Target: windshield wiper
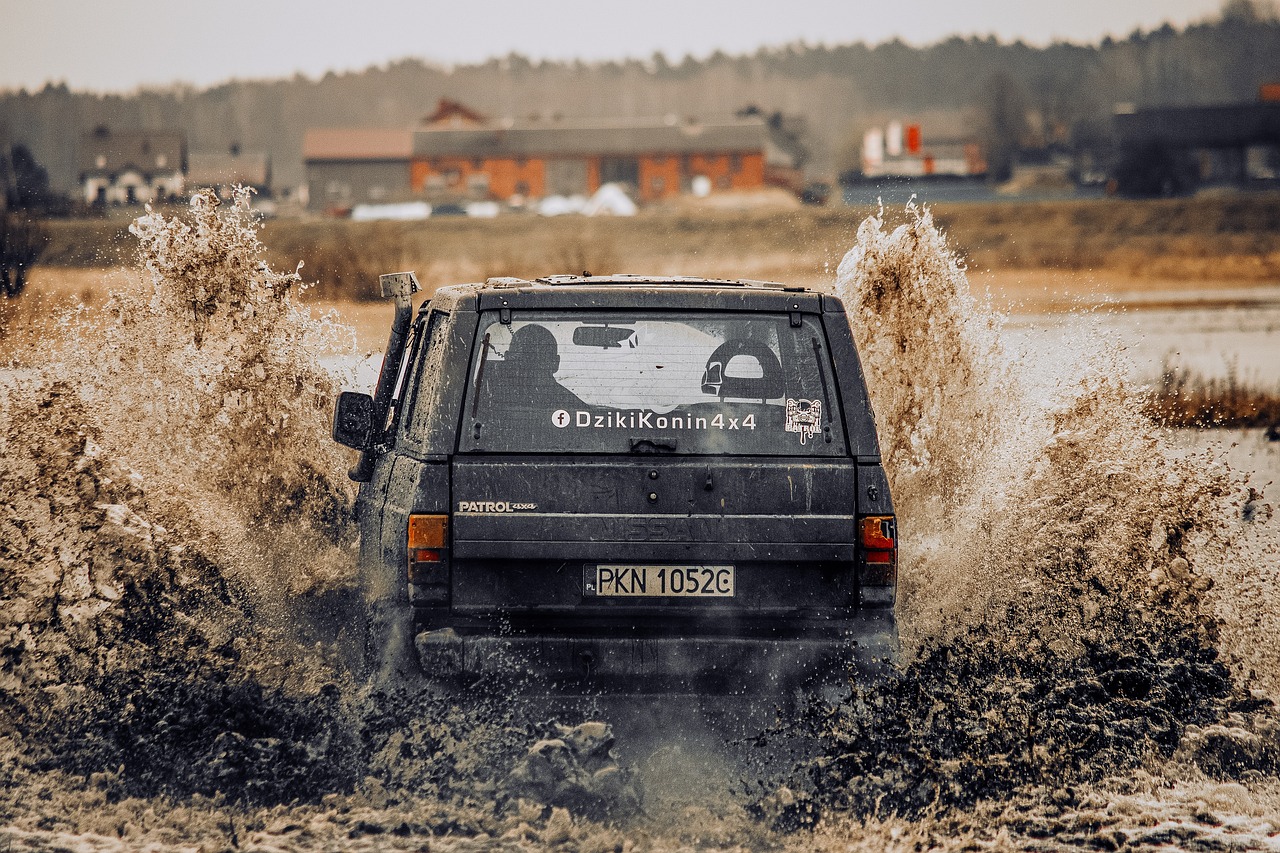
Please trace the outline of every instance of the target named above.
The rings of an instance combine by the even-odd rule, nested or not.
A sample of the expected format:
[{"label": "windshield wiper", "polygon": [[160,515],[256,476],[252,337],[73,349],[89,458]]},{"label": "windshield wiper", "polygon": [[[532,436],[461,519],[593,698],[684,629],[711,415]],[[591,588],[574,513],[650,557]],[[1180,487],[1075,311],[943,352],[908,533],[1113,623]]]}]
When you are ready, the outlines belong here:
[{"label": "windshield wiper", "polygon": [[477,372],[475,387],[473,394],[473,402],[471,415],[473,420],[476,418],[481,393],[484,371],[490,349],[494,348],[490,345],[490,333],[486,332],[482,341],[482,353]]},{"label": "windshield wiper", "polygon": [[831,422],[831,401],[820,345],[816,337],[811,339],[813,349],[821,383],[823,395],[823,430],[825,443],[832,443]]}]

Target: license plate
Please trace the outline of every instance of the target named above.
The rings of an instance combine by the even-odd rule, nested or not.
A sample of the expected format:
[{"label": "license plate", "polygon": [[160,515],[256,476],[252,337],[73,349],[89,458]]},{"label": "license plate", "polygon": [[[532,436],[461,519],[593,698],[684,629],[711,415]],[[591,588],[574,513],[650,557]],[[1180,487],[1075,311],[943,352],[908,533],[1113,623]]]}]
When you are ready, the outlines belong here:
[{"label": "license plate", "polygon": [[599,597],[733,597],[735,593],[735,568],[731,565],[691,566],[602,564],[584,567],[584,595]]}]

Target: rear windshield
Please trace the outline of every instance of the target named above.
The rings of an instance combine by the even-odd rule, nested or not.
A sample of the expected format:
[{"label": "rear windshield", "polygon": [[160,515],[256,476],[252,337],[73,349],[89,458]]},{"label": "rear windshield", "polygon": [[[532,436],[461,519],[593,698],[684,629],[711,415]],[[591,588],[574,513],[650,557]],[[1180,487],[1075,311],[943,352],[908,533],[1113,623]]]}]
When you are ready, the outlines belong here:
[{"label": "rear windshield", "polygon": [[797,314],[798,326],[788,314],[632,312],[624,314],[572,311],[517,312],[503,325],[496,312],[483,312],[471,364],[460,448],[463,452],[580,452],[837,456],[846,454],[831,364],[820,322],[814,317]]}]

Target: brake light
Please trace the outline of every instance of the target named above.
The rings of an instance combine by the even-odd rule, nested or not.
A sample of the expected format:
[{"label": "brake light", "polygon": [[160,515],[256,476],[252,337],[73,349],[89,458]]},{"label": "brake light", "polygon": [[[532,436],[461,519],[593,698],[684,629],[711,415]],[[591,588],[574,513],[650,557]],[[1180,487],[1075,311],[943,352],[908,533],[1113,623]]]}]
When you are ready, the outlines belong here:
[{"label": "brake light", "polygon": [[860,540],[863,547],[869,550],[895,550],[897,546],[895,520],[893,516],[869,516],[861,519],[860,528]]},{"label": "brake light", "polygon": [[449,515],[411,515],[408,520],[407,539],[407,576],[409,597],[412,604],[437,605],[448,601],[449,593],[448,536]]},{"label": "brake light", "polygon": [[894,516],[868,516],[860,519],[858,527],[861,550],[861,565],[859,577],[860,594],[864,603],[891,604],[897,579],[897,537],[896,522]]}]

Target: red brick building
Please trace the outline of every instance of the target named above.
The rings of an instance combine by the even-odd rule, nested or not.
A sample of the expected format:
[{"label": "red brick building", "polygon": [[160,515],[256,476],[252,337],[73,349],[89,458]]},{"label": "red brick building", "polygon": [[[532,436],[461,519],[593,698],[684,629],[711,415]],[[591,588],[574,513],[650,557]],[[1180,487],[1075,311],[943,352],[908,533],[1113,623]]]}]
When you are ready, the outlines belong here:
[{"label": "red brick building", "polygon": [[312,207],[409,199],[480,198],[506,200],[516,197],[539,198],[551,195],[591,195],[604,183],[622,183],[640,201],[655,201],[689,191],[697,178],[705,178],[713,192],[763,187],[767,125],[756,117],[709,122],[667,120],[540,120],[494,122],[455,102],[443,101],[421,127],[408,130],[312,130],[305,136],[304,153]]}]

